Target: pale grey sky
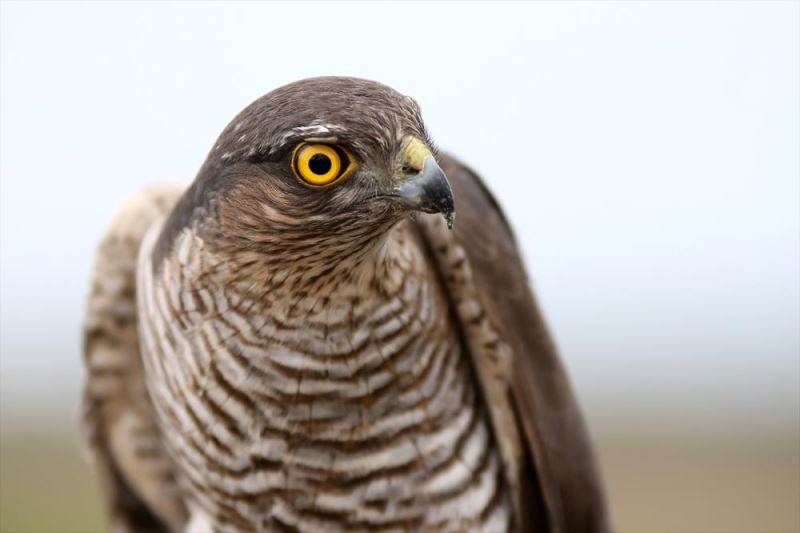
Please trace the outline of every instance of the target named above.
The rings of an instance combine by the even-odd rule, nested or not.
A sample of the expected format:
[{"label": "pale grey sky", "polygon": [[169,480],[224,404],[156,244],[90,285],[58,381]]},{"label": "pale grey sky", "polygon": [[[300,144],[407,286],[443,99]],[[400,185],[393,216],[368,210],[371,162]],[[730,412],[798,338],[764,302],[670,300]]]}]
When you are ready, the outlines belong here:
[{"label": "pale grey sky", "polygon": [[493,188],[514,224],[539,296],[590,418],[623,422],[656,412],[659,421],[699,420],[715,425],[797,423],[800,337],[800,207],[800,42],[798,2],[422,4],[3,3],[2,8],[0,100],[0,333],[3,419],[75,410],[82,372],[79,351],[81,317],[93,249],[111,213],[136,189],[152,181],[190,181],[223,126],[252,99],[288,81],[324,73],[377,79],[418,99],[436,143],[473,165]]}]

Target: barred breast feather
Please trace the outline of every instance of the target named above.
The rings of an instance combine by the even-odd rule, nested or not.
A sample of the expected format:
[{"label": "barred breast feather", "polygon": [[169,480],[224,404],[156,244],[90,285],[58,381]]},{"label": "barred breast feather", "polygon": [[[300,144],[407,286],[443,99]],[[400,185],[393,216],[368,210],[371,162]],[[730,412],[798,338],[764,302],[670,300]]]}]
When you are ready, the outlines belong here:
[{"label": "barred breast feather", "polygon": [[412,226],[403,222],[390,232],[378,264],[353,267],[342,261],[336,268],[359,274],[304,301],[286,297],[273,283],[266,294],[250,276],[238,277],[236,267],[209,253],[195,233],[189,230],[178,238],[175,254],[159,269],[153,270],[145,259],[158,229],[145,242],[139,272],[142,337],[149,386],[170,455],[176,459],[190,507],[216,530],[376,531],[381,530],[506,531],[513,522],[508,490],[486,410],[448,307],[446,297]]}]

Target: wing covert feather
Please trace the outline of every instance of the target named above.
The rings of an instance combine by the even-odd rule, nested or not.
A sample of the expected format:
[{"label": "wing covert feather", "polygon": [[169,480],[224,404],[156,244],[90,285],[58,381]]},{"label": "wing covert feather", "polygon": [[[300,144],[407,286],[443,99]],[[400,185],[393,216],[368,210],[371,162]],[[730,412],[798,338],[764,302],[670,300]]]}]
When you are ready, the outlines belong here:
[{"label": "wing covert feather", "polygon": [[91,292],[88,298],[84,329],[84,357],[86,376],[83,394],[83,419],[89,453],[98,472],[110,515],[112,530],[128,532],[145,531],[153,532],[178,529],[185,520],[185,511],[172,471],[172,465],[163,448],[145,384],[139,349],[137,309],[135,299],[137,257],[141,241],[150,225],[170,210],[184,188],[175,186],[156,186],[144,190],[129,200],[113,219],[99,246],[95,257]]},{"label": "wing covert feather", "polygon": [[[508,402],[515,415],[525,455],[509,476],[520,476],[515,485],[512,480],[523,530],[540,529],[544,523],[540,515],[543,507],[545,530],[563,533],[602,532],[610,529],[603,488],[584,421],[571,386],[530,288],[526,272],[511,229],[496,201],[476,174],[451,156],[442,154],[439,161],[451,184],[455,200],[457,218],[451,235],[446,235],[443,223],[428,216],[421,223],[423,233],[430,244],[452,299],[455,292],[465,290],[458,287],[459,277],[453,275],[453,263],[435,249],[444,250],[443,240],[448,239],[464,251],[478,301],[499,338],[510,350],[507,370],[502,388],[508,398],[498,398],[497,376],[487,376],[484,346],[471,343],[468,334],[466,340],[485,394],[488,399],[496,433],[505,433],[504,424],[497,421],[497,407],[492,411],[491,404]],[[468,328],[468,317],[458,308],[463,328]]]}]

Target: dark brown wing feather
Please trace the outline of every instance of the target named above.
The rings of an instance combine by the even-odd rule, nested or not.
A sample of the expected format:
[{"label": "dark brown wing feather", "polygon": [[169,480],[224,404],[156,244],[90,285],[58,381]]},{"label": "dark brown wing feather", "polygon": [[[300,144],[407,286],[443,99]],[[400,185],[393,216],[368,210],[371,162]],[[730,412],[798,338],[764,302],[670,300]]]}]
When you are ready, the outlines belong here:
[{"label": "dark brown wing feather", "polygon": [[530,529],[542,523],[541,517],[535,517],[536,509],[545,508],[548,530],[561,533],[600,532],[610,529],[603,488],[584,421],[564,369],[529,286],[526,272],[511,229],[496,201],[476,174],[452,157],[444,154],[439,161],[450,182],[454,193],[457,217],[453,231],[455,239],[465,250],[480,299],[486,311],[513,352],[510,395],[527,449],[529,463],[522,466],[520,485],[525,528]]}]

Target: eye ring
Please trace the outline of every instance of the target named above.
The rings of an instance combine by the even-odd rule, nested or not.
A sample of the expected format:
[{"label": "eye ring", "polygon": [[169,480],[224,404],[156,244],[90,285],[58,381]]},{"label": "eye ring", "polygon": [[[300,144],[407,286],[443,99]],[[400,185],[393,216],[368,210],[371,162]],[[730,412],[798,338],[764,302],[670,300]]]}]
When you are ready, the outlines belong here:
[{"label": "eye ring", "polygon": [[302,142],[295,148],[292,158],[292,169],[296,177],[304,183],[313,187],[327,187],[352,172],[354,166],[348,153],[343,149],[337,146],[321,143]]}]

